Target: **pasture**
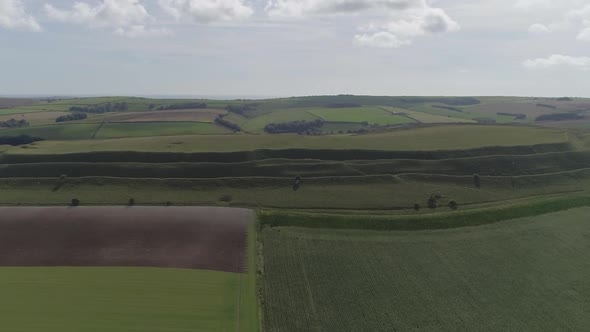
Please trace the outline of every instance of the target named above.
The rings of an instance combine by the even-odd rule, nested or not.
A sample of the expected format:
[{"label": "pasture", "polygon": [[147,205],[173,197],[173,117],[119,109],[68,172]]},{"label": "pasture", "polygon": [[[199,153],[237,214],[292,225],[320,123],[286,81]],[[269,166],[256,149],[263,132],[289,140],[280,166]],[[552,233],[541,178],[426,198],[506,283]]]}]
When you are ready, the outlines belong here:
[{"label": "pasture", "polygon": [[10,217],[0,220],[3,247],[0,262],[0,283],[5,286],[0,302],[0,309],[3,313],[3,328],[12,331],[146,331],[258,331],[255,285],[255,251],[256,235],[251,211],[237,209],[120,207],[116,208],[0,208],[2,215]]},{"label": "pasture", "polygon": [[17,113],[10,115],[0,115],[0,122],[7,121],[11,119],[20,120],[25,120],[29,122],[31,126],[45,125],[54,124],[56,119],[61,116],[71,114],[67,112],[54,112],[49,111],[45,112],[39,112],[21,113]]},{"label": "pasture", "polygon": [[414,121],[406,117],[396,115],[377,107],[367,107],[363,108],[336,108],[314,109],[309,109],[310,113],[328,122],[348,122],[359,123],[366,122],[372,125],[394,125],[414,123]]},{"label": "pasture", "polygon": [[264,258],[261,280],[263,295],[263,322],[265,331],[374,331],[397,330],[530,330],[543,331],[566,330],[585,330],[590,327],[589,302],[590,287],[585,278],[590,272],[585,253],[589,250],[590,223],[585,222],[590,208],[582,208],[547,215],[503,222],[491,225],[440,231],[398,232],[347,231],[292,228],[264,228],[261,236]]},{"label": "pasture", "polygon": [[0,129],[0,136],[16,136],[25,134],[28,135],[38,137],[49,140],[82,140],[91,139],[96,131],[99,129],[100,124],[93,124],[77,123],[75,124],[59,124],[40,126],[9,129]]},{"label": "pasture", "polygon": [[160,111],[138,112],[125,112],[112,114],[108,114],[92,117],[90,121],[126,122],[197,122],[212,123],[219,115],[227,113],[225,111],[219,110],[211,110],[197,109],[195,110],[170,110]]}]

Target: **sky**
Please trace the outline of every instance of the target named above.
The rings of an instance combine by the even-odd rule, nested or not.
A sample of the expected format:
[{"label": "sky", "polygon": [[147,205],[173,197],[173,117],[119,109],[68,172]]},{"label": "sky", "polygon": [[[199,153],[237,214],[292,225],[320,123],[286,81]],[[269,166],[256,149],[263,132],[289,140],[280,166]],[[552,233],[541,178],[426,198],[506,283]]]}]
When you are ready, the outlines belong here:
[{"label": "sky", "polygon": [[561,96],[590,97],[590,0],[79,0],[0,0],[0,95],[124,95],[147,96],[291,96],[333,94],[393,95],[460,95]]}]

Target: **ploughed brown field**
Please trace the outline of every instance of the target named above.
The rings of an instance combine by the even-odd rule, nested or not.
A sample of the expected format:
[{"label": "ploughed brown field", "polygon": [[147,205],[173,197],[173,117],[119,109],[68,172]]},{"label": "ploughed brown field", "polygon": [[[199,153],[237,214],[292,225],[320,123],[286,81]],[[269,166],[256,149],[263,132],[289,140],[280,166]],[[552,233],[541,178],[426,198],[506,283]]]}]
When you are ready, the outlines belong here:
[{"label": "ploughed brown field", "polygon": [[254,221],[253,211],[245,209],[194,207],[35,207],[31,208],[0,208],[0,266],[125,266],[200,269],[233,272],[245,272],[247,268],[247,236],[249,224]]}]

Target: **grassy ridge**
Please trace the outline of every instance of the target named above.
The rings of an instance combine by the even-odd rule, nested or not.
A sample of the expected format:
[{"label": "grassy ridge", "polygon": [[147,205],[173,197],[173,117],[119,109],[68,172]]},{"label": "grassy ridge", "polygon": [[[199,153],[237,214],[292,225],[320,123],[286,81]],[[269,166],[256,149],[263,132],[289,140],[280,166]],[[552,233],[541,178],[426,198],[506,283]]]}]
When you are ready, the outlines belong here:
[{"label": "grassy ridge", "polygon": [[587,262],[590,228],[587,218],[590,209],[586,208],[480,227],[437,231],[399,232],[347,231],[291,228],[264,229],[261,236],[264,259],[261,282],[263,293],[264,326],[266,331],[504,331],[510,330],[521,331],[581,331],[590,329],[589,303],[590,286],[585,277],[590,274],[590,266]]},{"label": "grassy ridge", "polygon": [[525,204],[521,204],[467,211],[448,212],[425,216],[406,216],[389,218],[385,217],[357,216],[352,217],[316,214],[291,213],[271,211],[259,213],[259,221],[263,225],[274,227],[283,226],[290,226],[314,228],[355,229],[378,230],[415,230],[442,229],[489,224],[505,220],[535,216],[580,207],[590,206],[590,196],[573,196],[562,198],[543,200]]}]

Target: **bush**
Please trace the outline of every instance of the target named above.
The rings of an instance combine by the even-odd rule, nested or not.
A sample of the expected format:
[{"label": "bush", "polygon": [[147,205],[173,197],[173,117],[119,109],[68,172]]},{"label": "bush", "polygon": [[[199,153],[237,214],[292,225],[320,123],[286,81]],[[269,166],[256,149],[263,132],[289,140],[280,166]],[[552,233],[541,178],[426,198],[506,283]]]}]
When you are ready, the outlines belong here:
[{"label": "bush", "polygon": [[128,206],[130,206],[130,207],[135,205],[135,200],[132,198],[130,198],[128,202]]},{"label": "bush", "polygon": [[481,179],[479,175],[478,174],[474,174],[473,178],[474,184],[475,187],[477,188],[481,188]]},{"label": "bush", "polygon": [[22,135],[18,136],[1,136],[0,139],[0,145],[9,145],[14,146],[25,145],[33,143],[33,142],[42,141],[43,139],[38,137],[34,137],[27,135]]},{"label": "bush", "polygon": [[420,211],[421,207],[420,204],[416,203],[415,203],[413,208],[414,208],[415,211]]},{"label": "bush", "polygon": [[453,209],[451,210],[456,210],[458,209],[458,205],[456,201],[452,200],[448,203],[449,208]]},{"label": "bush", "polygon": [[428,208],[432,209],[436,209],[438,205],[438,202],[436,198],[434,197],[430,197],[427,202],[427,204]]},{"label": "bush", "polygon": [[167,201],[165,204],[165,206],[170,207],[168,206],[172,206],[172,202],[171,201]]},{"label": "bush", "polygon": [[74,207],[80,206],[80,200],[75,198],[71,200],[71,206]]},{"label": "bush", "polygon": [[82,120],[87,118],[87,114],[83,113],[75,113],[71,114],[58,117],[55,121],[57,122],[55,123],[65,122],[69,121]]},{"label": "bush", "polygon": [[228,203],[232,201],[232,196],[228,194],[224,194],[226,195],[222,195],[219,199],[219,201],[223,202],[227,202]]}]

